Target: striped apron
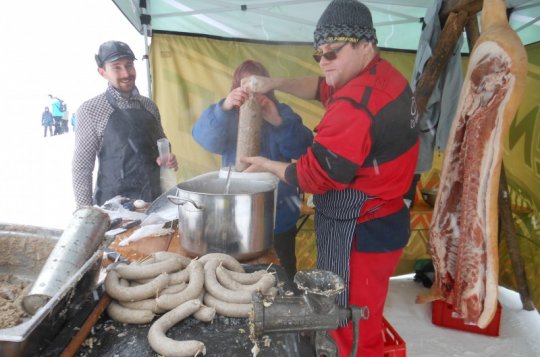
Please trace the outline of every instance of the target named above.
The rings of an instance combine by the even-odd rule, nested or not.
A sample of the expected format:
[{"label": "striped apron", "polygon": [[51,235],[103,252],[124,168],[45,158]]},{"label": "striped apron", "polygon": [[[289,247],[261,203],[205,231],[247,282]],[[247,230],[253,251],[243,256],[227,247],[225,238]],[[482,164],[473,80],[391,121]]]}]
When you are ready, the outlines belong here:
[{"label": "striped apron", "polygon": [[345,290],[337,296],[337,303],[342,306],[348,306],[349,268],[350,254],[353,237],[354,229],[362,207],[368,196],[361,191],[350,188],[338,191],[332,190],[320,195],[313,195],[313,201],[316,207],[314,215],[317,246],[317,268],[333,272],[342,278],[345,283]]}]

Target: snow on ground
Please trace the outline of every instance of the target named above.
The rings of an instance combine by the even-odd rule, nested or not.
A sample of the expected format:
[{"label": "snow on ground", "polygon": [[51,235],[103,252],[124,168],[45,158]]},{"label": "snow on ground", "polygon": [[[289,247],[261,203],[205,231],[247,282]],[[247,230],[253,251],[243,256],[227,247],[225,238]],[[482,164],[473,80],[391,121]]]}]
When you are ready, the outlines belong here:
[{"label": "snow on ground", "polygon": [[407,356],[416,357],[487,357],[540,356],[540,314],[536,311],[526,311],[522,309],[522,305],[518,293],[505,288],[499,287],[499,301],[502,307],[499,337],[490,336],[437,326],[431,323],[431,304],[418,305],[414,303],[416,295],[421,292],[425,292],[426,288],[413,281],[413,274],[392,278],[390,286],[389,295],[386,302],[384,316],[406,342]]},{"label": "snow on ground", "polygon": [[[32,125],[25,128],[0,133],[0,163],[2,163],[0,193],[0,223],[12,223],[64,229],[69,223],[75,208],[71,183],[71,161],[74,143],[74,136],[72,132],[59,136],[43,138],[41,127]],[[494,356],[498,357],[521,356],[540,356],[540,316],[536,310],[531,312],[523,310],[518,293],[504,288],[500,288],[500,302],[502,306],[502,317],[499,337],[493,337],[436,326],[431,323],[431,304],[419,305],[414,304],[416,294],[426,289],[414,282],[411,274],[392,279],[385,309],[386,318],[406,342],[408,356],[417,357],[477,357]]]},{"label": "snow on ground", "polygon": [[2,166],[0,173],[1,180],[0,191],[0,223],[9,223],[31,225],[50,228],[66,228],[70,221],[75,209],[75,205],[71,181],[71,162],[74,144],[74,133],[70,132],[62,135],[44,138],[41,126],[35,125],[31,129],[19,127],[10,134],[5,133],[1,139],[0,162]]}]

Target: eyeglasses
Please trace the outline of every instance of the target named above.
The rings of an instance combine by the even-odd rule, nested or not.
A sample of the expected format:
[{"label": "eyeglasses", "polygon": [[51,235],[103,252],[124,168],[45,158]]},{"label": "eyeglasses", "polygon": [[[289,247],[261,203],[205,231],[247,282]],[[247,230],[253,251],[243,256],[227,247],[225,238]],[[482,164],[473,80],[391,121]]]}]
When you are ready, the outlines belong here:
[{"label": "eyeglasses", "polygon": [[335,60],[337,57],[337,53],[344,47],[349,43],[345,42],[344,44],[340,46],[328,51],[324,53],[321,52],[323,51],[318,51],[312,55],[314,59],[317,63],[319,63],[323,57],[327,60]]}]

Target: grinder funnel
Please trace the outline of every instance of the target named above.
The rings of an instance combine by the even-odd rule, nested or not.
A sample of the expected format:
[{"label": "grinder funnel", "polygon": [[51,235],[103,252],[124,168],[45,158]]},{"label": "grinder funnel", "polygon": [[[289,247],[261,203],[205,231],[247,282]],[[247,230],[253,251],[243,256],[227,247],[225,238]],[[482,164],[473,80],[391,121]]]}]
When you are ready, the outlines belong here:
[{"label": "grinder funnel", "polygon": [[342,278],[332,272],[324,270],[314,269],[312,270],[304,271],[300,271],[295,275],[294,280],[299,290],[303,290],[308,302],[316,313],[325,313],[331,310],[335,304],[335,298],[339,293],[343,291],[345,287]]}]

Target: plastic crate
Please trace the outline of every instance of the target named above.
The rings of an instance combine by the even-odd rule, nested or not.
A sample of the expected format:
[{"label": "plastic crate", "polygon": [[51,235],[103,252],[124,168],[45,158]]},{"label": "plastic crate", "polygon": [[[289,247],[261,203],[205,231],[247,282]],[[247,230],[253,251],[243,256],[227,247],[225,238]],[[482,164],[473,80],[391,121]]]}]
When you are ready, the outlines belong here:
[{"label": "plastic crate", "polygon": [[383,316],[383,331],[382,331],[384,343],[384,357],[406,357],[406,343],[396,331]]},{"label": "plastic crate", "polygon": [[454,311],[453,306],[442,300],[435,300],[432,304],[432,323],[439,326],[470,332],[492,336],[499,336],[499,332],[501,316],[502,306],[498,303],[497,309],[494,317],[490,324],[485,328],[482,329],[475,325],[465,323],[463,319],[455,316],[456,315]]}]

